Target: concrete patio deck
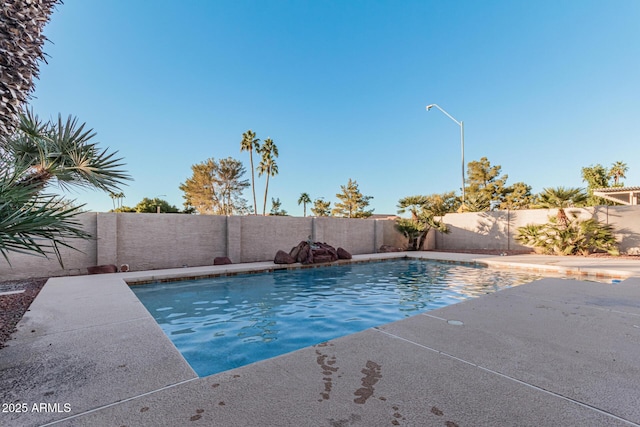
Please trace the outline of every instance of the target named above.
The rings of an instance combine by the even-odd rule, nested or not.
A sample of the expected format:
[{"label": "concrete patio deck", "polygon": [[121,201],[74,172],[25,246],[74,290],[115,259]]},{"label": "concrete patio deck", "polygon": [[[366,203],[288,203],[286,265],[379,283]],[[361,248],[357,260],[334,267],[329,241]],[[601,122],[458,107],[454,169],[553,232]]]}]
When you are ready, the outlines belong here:
[{"label": "concrete patio deck", "polygon": [[145,281],[275,268],[273,263],[263,263],[54,278],[50,279],[18,326],[18,331],[5,349],[0,349],[0,426],[330,426],[619,426],[640,426],[640,261],[524,255],[503,257],[431,252],[355,256],[358,261],[406,256],[462,262],[479,262],[498,268],[531,268],[552,273],[574,273],[588,279],[608,275],[623,280],[617,284],[549,278],[501,291],[209,377],[199,379],[124,281]]}]

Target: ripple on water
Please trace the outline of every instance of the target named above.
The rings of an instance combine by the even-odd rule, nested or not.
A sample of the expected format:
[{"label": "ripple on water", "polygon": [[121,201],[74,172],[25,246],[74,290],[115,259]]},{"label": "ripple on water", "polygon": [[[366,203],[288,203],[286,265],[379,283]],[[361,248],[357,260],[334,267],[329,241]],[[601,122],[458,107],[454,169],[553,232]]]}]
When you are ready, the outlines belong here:
[{"label": "ripple on water", "polygon": [[349,334],[357,332],[498,290],[536,279],[540,276],[503,271],[491,271],[484,268],[414,260],[393,261],[243,275],[180,282],[135,286],[133,290],[198,374],[204,376],[241,366]]}]

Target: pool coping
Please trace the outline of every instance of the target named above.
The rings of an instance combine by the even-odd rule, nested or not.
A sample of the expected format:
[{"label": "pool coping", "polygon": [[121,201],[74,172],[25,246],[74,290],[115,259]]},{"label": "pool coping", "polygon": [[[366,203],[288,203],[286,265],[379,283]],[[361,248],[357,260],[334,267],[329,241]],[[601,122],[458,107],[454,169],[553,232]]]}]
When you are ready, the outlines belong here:
[{"label": "pool coping", "polygon": [[[166,407],[164,416],[171,417],[180,415],[180,408],[190,402],[181,395],[204,386],[225,382],[226,395],[231,396],[252,384],[235,379],[234,370],[204,378],[198,378],[129,288],[126,282],[172,280],[184,275],[230,275],[243,273],[253,269],[272,271],[291,267],[266,262],[240,265],[213,266],[102,275],[55,278],[50,280],[18,326],[18,331],[5,349],[0,349],[0,361],[2,401],[71,403],[72,413],[54,412],[19,414],[0,414],[0,422],[4,418],[25,425],[72,425],[81,419],[83,425],[102,425],[107,420],[121,421],[149,415],[130,409],[139,403],[160,399]],[[499,257],[483,255],[431,252],[356,255],[353,262],[400,258],[414,258],[461,263],[480,264],[498,268],[510,268],[578,275],[585,278],[616,277],[628,279],[605,292],[621,289],[640,300],[640,282],[633,277],[640,277],[640,263],[537,256],[519,256]],[[238,369],[244,379],[247,373],[286,362],[295,367],[303,358],[325,350],[313,347]],[[333,341],[350,344],[357,354],[371,351],[361,340],[374,333],[375,329]],[[471,310],[493,300],[482,297],[459,309]],[[533,284],[519,286],[518,294],[526,293]],[[600,284],[583,284],[584,288],[602,289]],[[430,312],[430,319],[438,316],[446,308]],[[355,412],[361,408],[342,402]],[[533,310],[525,299],[521,307]],[[162,405],[153,407],[156,413],[162,413]],[[269,378],[269,374],[261,373],[254,378]],[[623,307],[618,310],[629,315],[628,308]],[[242,420],[241,414],[236,413],[233,419]],[[579,298],[568,293],[562,298]],[[376,342],[385,339],[376,334]],[[314,414],[302,414],[303,420]],[[630,425],[640,424],[640,417]],[[198,419],[199,412],[189,415]],[[296,375],[303,375],[307,366]],[[629,426],[628,419],[619,416]],[[213,408],[208,408],[205,413],[213,412]]]},{"label": "pool coping", "polygon": [[[550,273],[571,277],[590,278],[609,278],[622,279],[640,275],[640,267],[637,272],[622,269],[587,266],[581,266],[580,261],[576,262],[574,257],[558,257],[538,255],[526,255],[527,258],[535,257],[535,262],[525,261],[520,261],[522,256],[502,256],[440,252],[424,251],[420,252],[394,252],[390,253],[354,255],[351,260],[340,260],[330,263],[308,264],[275,264],[271,262],[261,262],[184,268],[121,273],[116,273],[130,285],[198,279],[250,273],[259,273],[286,270],[326,267],[398,259],[418,259],[472,265],[480,265],[493,268],[526,270],[535,272]],[[564,258],[567,265],[558,262],[558,258]]]}]

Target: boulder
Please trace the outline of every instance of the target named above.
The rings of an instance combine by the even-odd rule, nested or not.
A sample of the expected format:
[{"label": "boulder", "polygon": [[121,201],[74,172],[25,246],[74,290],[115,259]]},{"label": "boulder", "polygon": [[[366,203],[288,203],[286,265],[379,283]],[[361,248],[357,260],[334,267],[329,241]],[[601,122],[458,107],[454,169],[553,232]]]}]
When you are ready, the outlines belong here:
[{"label": "boulder", "polygon": [[275,264],[291,264],[296,262],[296,260],[289,254],[284,251],[280,250],[278,250],[275,256],[274,261]]},{"label": "boulder", "polygon": [[337,250],[338,259],[352,259],[352,255],[342,247],[339,247]]},{"label": "boulder", "polygon": [[[325,243],[305,241],[301,241],[296,247],[292,248],[288,255],[296,262],[306,264],[332,262],[339,259],[338,251],[332,246]],[[278,257],[276,253],[276,257],[282,260],[286,260],[282,255]],[[351,255],[344,251],[350,257],[344,259],[350,259]],[[283,251],[277,251],[282,253],[287,254]]]},{"label": "boulder", "polygon": [[313,257],[313,262],[314,264],[319,263],[326,263],[334,261],[333,257],[329,254],[319,254],[315,255],[315,253]]},{"label": "boulder", "polygon": [[314,257],[316,254],[320,255],[328,254],[332,257],[332,261],[336,261],[339,257],[338,256],[337,250],[332,246],[327,244],[328,243],[315,243],[316,249],[314,249]]},{"label": "boulder", "polygon": [[293,259],[297,260],[298,258],[298,256],[303,247],[304,247],[309,244],[308,243],[304,241],[301,241],[296,247],[292,248],[292,249],[289,254]]},{"label": "boulder", "polygon": [[215,257],[213,263],[213,265],[223,265],[232,264],[232,261],[227,257]]}]

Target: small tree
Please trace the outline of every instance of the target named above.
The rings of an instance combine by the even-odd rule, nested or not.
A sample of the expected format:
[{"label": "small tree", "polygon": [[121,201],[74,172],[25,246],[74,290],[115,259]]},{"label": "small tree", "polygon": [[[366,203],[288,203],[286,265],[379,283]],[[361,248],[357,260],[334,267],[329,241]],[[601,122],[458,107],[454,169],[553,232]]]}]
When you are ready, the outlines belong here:
[{"label": "small tree", "polygon": [[312,215],[319,217],[323,217],[330,216],[331,212],[330,208],[331,202],[325,201],[321,198],[319,198],[314,201],[314,205],[311,209]]},{"label": "small tree", "polygon": [[8,262],[8,251],[21,251],[45,256],[54,253],[62,266],[59,246],[72,247],[67,238],[90,238],[89,234],[82,230],[80,224],[73,218],[81,212],[81,206],[74,207],[61,197],[46,194],[46,190],[53,182],[63,189],[78,187],[97,189],[109,192],[119,191],[119,186],[131,179],[125,171],[120,169],[123,165],[120,158],[114,158],[115,152],[109,153],[107,149],[100,149],[94,139],[95,133],[90,129],[85,131],[85,124],[79,124],[76,118],[69,117],[65,122],[59,115],[58,122],[42,122],[32,112],[21,115],[19,127],[12,135],[0,138],[0,251]]},{"label": "small tree", "polygon": [[531,192],[532,187],[522,182],[517,182],[505,189],[505,194],[502,202],[499,206],[500,209],[509,209],[513,210],[524,209],[529,209],[535,202],[535,197]]},{"label": "small tree", "polygon": [[427,196],[409,196],[399,200],[398,207],[398,213],[402,214],[408,211],[411,215],[410,219],[402,218],[397,219],[394,227],[406,237],[408,238],[408,250],[423,250],[428,233],[432,228],[444,233],[449,232],[445,224],[440,221],[435,219],[436,216],[441,216],[453,210],[455,205],[451,199],[455,200],[455,195],[452,193],[434,194]]},{"label": "small tree", "polygon": [[188,179],[179,187],[184,193],[185,209],[193,209],[201,214],[212,214],[225,215],[240,214],[246,212],[246,200],[241,197],[242,191],[250,185],[247,180],[242,179],[245,169],[241,162],[230,157],[217,161],[213,158],[192,166],[192,177]]},{"label": "small tree", "polygon": [[587,196],[584,203],[588,206],[607,205],[612,203],[603,198],[594,195],[593,192],[596,189],[605,188],[609,187],[609,171],[603,166],[599,164],[588,166],[581,169],[582,180],[587,183]]},{"label": "small tree", "polygon": [[372,215],[374,209],[368,210],[365,208],[369,206],[369,200],[373,198],[372,196],[365,196],[359,191],[357,181],[350,179],[349,180],[346,186],[341,186],[342,192],[335,195],[340,201],[335,204],[331,214],[339,217],[356,218],[366,218]]},{"label": "small tree", "polygon": [[270,213],[270,215],[277,216],[285,216],[287,215],[287,211],[280,208],[282,204],[279,198],[273,199],[275,198],[271,198],[272,203],[272,207]]},{"label": "small tree", "polygon": [[566,225],[568,221],[568,218],[565,211],[566,208],[583,206],[588,198],[581,188],[573,188],[557,187],[555,188],[544,188],[542,193],[539,194],[538,199],[538,203],[536,207],[552,209],[554,208],[558,209],[557,214],[557,220],[558,224]]},{"label": "small tree", "polygon": [[165,200],[158,198],[143,198],[134,208],[135,212],[142,213],[176,213],[180,210],[175,206],[170,204]]},{"label": "small tree", "polygon": [[480,211],[489,210],[492,206],[497,206],[504,201],[506,181],[509,175],[504,175],[500,176],[501,170],[501,165],[492,166],[486,157],[482,157],[479,161],[472,161],[468,163],[466,184],[466,199],[476,202],[473,207],[466,210]]}]

